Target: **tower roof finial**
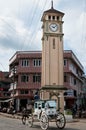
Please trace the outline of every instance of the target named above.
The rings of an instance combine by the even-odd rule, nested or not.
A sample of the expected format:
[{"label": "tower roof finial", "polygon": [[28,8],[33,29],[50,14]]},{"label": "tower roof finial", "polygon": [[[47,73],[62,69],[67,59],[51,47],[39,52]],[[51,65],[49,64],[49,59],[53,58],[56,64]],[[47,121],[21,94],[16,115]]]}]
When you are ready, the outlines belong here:
[{"label": "tower roof finial", "polygon": [[51,2],[51,9],[53,9],[53,0]]}]

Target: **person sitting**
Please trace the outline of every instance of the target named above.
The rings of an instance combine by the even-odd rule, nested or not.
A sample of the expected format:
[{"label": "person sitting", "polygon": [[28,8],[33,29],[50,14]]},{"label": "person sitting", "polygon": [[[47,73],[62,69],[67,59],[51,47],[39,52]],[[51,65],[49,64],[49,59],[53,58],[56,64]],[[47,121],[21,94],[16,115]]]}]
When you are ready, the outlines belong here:
[{"label": "person sitting", "polygon": [[28,103],[27,106],[27,113],[30,114],[32,113],[32,108],[33,108],[31,103]]}]

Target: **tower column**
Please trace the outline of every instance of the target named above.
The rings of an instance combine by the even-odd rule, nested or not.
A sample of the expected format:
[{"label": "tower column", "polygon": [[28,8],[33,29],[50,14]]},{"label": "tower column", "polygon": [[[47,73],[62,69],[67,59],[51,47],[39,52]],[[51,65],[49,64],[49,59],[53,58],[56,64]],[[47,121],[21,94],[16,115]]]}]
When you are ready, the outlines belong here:
[{"label": "tower column", "polygon": [[[42,99],[48,99],[52,98],[57,100],[60,105],[60,106],[62,109],[63,110],[64,105],[62,105],[64,101],[63,94],[64,87],[63,82],[63,34],[64,36],[62,28],[63,24],[63,23],[62,19],[64,15],[65,14],[59,11],[54,9],[53,6],[53,0],[51,3],[51,9],[44,11],[43,15],[41,21],[42,19],[43,24],[42,27],[43,31],[42,44],[42,72],[41,89],[41,93],[40,95]],[[60,96],[60,97],[57,96],[61,95]]]}]

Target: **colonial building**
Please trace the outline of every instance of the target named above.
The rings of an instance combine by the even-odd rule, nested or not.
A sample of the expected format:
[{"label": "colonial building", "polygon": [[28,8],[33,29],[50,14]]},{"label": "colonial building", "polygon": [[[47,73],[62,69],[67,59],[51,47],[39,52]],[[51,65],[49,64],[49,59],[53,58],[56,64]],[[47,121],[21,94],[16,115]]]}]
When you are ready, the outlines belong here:
[{"label": "colonial building", "polygon": [[[9,61],[10,75],[11,80],[12,78],[13,83],[11,83],[10,89],[11,95],[11,99],[12,97],[15,101],[14,102],[17,110],[20,110],[21,106],[25,106],[28,102],[28,101],[33,99],[36,91],[40,90],[41,86],[41,70],[42,52],[40,51],[32,51],[34,52],[26,51],[19,51],[15,53]],[[64,94],[65,98],[65,103],[67,108],[70,108],[73,103],[77,100],[78,103],[81,103],[82,97],[84,91],[83,86],[83,81],[82,77],[84,73],[83,67],[80,62],[75,55],[71,50],[65,50],[63,54],[64,58],[64,78],[64,87],[65,87],[69,90],[66,90]],[[85,84],[84,87],[85,89]]]},{"label": "colonial building", "polygon": [[65,101],[66,104],[65,104],[67,108],[71,108],[73,103],[75,102],[73,101],[77,101],[78,106],[80,103],[81,105],[83,98],[82,100],[83,94],[83,80],[84,82],[83,78],[84,74],[84,69],[82,65],[78,59],[77,58],[75,54],[70,50],[66,50],[65,52],[64,50],[64,86],[66,86],[67,90],[66,92],[65,90],[64,96],[65,94],[65,99],[66,103]]},{"label": "colonial building", "polygon": [[36,51],[38,52],[34,51],[32,52],[26,51],[19,51],[21,52],[16,52],[14,55],[9,61],[10,75],[8,76],[12,79],[13,83],[12,81],[10,88],[11,94],[11,98],[13,98],[15,107],[18,107],[15,109],[19,110],[22,108],[20,107],[25,107],[28,102],[34,98],[34,96],[35,92],[39,90],[41,86],[41,51]]}]

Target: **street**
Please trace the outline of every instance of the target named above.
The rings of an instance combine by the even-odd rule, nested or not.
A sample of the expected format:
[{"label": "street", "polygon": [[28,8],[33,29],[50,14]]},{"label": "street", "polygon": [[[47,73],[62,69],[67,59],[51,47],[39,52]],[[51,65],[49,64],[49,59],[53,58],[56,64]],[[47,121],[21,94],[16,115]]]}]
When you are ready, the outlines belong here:
[{"label": "street", "polygon": [[[41,130],[40,125],[41,124],[35,123],[34,122],[34,126],[31,128],[29,128],[28,124],[24,125],[22,123],[20,119],[17,119],[5,117],[0,115],[0,130]],[[64,129],[65,130],[86,130],[86,120],[85,119],[81,119],[83,120],[78,120],[80,121],[76,122],[67,123]],[[57,130],[57,128],[55,124],[56,123],[51,123],[50,122],[49,127],[50,125],[49,130],[53,130],[51,129],[56,130]]]}]

